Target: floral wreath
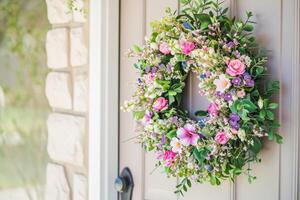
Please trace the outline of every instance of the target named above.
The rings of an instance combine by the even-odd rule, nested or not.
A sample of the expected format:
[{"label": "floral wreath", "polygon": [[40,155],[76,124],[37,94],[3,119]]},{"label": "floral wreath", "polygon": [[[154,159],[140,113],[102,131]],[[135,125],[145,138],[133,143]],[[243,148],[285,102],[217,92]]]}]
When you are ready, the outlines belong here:
[{"label": "floral wreath", "polygon": [[[221,3],[209,0],[181,0],[184,8],[179,15],[169,9],[166,10],[167,15],[160,20],[151,23],[152,32],[143,47],[135,47],[128,54],[139,58],[135,66],[140,71],[140,76],[137,81],[137,89],[131,101],[125,102],[124,110],[134,112],[135,119],[142,125],[138,127],[140,133],[138,139],[146,151],[154,151],[157,156],[157,166],[163,166],[168,176],[180,177],[181,181],[174,192],[182,195],[190,187],[192,181],[201,183],[209,182],[213,185],[219,185],[224,180],[229,179],[234,181],[236,176],[247,173],[249,182],[257,178],[250,174],[251,169],[250,163],[254,161],[261,162],[257,155],[262,147],[261,138],[266,137],[282,144],[282,137],[276,132],[279,125],[274,119],[274,110],[278,107],[277,103],[271,102],[270,97],[279,90],[279,81],[272,81],[267,83],[263,80],[266,74],[266,65],[267,59],[259,49],[252,34],[253,30],[252,12],[247,12],[247,19],[243,21],[227,17],[228,8],[223,9]],[[196,73],[199,77],[200,94],[205,96],[210,102],[207,111],[197,111],[195,119],[190,118],[187,111],[183,111],[180,107],[186,79],[189,73]]]}]

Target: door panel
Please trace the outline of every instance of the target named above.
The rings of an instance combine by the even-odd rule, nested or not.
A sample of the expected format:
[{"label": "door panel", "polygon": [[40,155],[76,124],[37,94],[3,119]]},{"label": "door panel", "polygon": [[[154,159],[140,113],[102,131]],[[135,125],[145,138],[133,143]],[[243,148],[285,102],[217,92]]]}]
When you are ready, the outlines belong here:
[{"label": "door panel", "polygon": [[[125,100],[130,98],[131,95],[134,91],[134,87],[133,83],[136,78],[136,70],[132,67],[135,61],[132,59],[128,59],[125,53],[135,44],[142,45],[145,33],[144,28],[145,5],[143,1],[139,0],[125,0],[121,2],[121,9],[120,28],[121,32],[120,43],[120,102],[124,102]],[[143,193],[144,187],[144,155],[140,145],[136,144],[134,140],[136,136],[134,120],[131,114],[121,112],[120,115],[120,171],[126,166],[130,167],[133,175],[135,184],[133,198],[137,200],[144,199]]]},{"label": "door panel", "polygon": [[[167,179],[162,168],[155,169],[155,156],[150,153],[144,153],[139,145],[135,143],[134,137],[136,137],[135,126],[131,113],[126,113],[120,112],[120,170],[127,165],[132,171],[135,183],[133,200],[175,200],[179,198],[173,193],[177,181],[175,178]],[[279,199],[279,176],[280,148],[272,143],[264,141],[264,149],[261,155],[262,163],[254,167],[253,174],[259,178],[252,184],[248,184],[246,176],[240,176],[235,184],[225,182],[220,186],[211,186],[208,184],[195,184],[185,196],[182,200],[192,200],[209,198],[211,200],[246,200],[250,199],[265,200],[274,200]],[[173,0],[121,0],[121,20],[120,55],[121,59],[120,70],[120,103],[129,98],[134,91],[133,83],[136,76],[135,69],[132,67],[135,60],[125,56],[125,52],[135,44],[139,45],[143,44],[144,36],[150,33],[149,22],[161,18],[164,14],[165,7],[169,7],[176,9],[179,5],[177,1]],[[250,1],[240,0],[227,0],[226,4],[231,7],[231,12],[236,14],[241,17],[244,16],[245,11],[251,10],[255,14],[255,19],[258,23],[256,32],[260,45],[272,51],[270,51],[271,59],[269,63],[270,68],[269,72],[273,79],[279,79],[280,48],[281,30],[281,0],[254,0]],[[208,102],[205,98],[200,96],[198,92],[198,78],[192,74],[187,81],[187,86],[184,93],[183,107],[190,111],[192,117],[196,110],[207,108]]]},{"label": "door panel", "polygon": [[[239,17],[244,17],[246,11],[252,11],[255,15],[253,19],[257,22],[256,31],[255,33],[260,45],[268,50],[270,58],[268,65],[268,71],[271,76],[267,79],[279,79],[278,72],[280,65],[281,43],[281,0],[263,0],[265,1],[257,0],[250,1],[238,0],[237,13]],[[247,177],[245,176],[241,176],[237,178],[236,187],[236,197],[241,200],[264,199],[271,200],[279,199],[279,192],[277,192],[279,187],[279,167],[280,151],[279,146],[274,144],[274,142],[269,142],[265,139],[264,143],[264,147],[260,156],[263,162],[253,166],[253,175],[257,176],[257,180],[252,184],[248,184]]]}]

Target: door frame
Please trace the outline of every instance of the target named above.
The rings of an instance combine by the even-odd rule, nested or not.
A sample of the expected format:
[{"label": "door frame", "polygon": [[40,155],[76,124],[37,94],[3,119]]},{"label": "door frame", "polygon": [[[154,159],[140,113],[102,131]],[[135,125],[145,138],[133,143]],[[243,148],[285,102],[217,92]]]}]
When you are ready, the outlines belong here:
[{"label": "door frame", "polygon": [[117,200],[118,195],[113,186],[114,180],[118,174],[118,166],[119,160],[118,156],[119,112],[119,0],[90,0],[89,11],[89,117],[89,156],[88,160],[89,166],[89,187],[88,192],[90,200]]},{"label": "door frame", "polygon": [[[90,0],[89,11],[89,37],[90,41],[89,46],[89,92],[89,169],[89,200],[117,200],[117,193],[113,187],[114,178],[118,175],[118,163],[119,105],[119,15],[120,17],[119,0]],[[281,43],[282,54],[281,65],[285,70],[280,70],[280,80],[282,84],[281,97],[285,96],[285,100],[281,100],[280,109],[285,110],[285,115],[279,116],[281,122],[284,139],[284,143],[280,148],[281,153],[280,164],[280,172],[279,195],[280,199],[293,200],[300,198],[299,176],[300,174],[299,164],[300,160],[299,146],[300,142],[300,127],[299,123],[300,117],[300,52],[300,0],[282,1],[282,26],[281,30],[282,34]],[[235,5],[238,0],[229,0]],[[237,6],[233,6],[233,14],[236,7]],[[290,85],[290,88],[286,88],[285,85]],[[291,94],[286,96],[286,92]]]}]

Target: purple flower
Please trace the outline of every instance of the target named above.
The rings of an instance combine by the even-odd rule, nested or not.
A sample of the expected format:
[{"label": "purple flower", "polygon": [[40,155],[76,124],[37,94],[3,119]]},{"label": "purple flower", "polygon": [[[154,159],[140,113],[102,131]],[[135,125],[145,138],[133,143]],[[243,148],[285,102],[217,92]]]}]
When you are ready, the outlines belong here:
[{"label": "purple flower", "polygon": [[167,136],[163,135],[160,142],[161,145],[164,145],[166,141],[166,137]]},{"label": "purple flower", "polygon": [[239,77],[235,77],[232,81],[233,84],[237,86],[239,86],[241,82],[241,79]]},{"label": "purple flower", "polygon": [[195,127],[191,124],[186,124],[185,126],[178,129],[177,132],[177,136],[180,140],[181,139],[183,145],[187,146],[191,145],[195,146],[196,145],[198,140],[200,137],[196,132],[196,131]]},{"label": "purple flower", "polygon": [[254,80],[246,80],[246,87],[253,87],[254,85]]},{"label": "purple flower", "polygon": [[152,73],[156,73],[158,69],[156,68],[158,67],[153,67],[151,71]]},{"label": "purple flower", "polygon": [[216,96],[221,97],[222,97],[223,94],[219,91],[217,91],[216,94]]},{"label": "purple flower", "polygon": [[239,51],[234,51],[234,55],[238,58],[240,58],[240,56],[241,56]]},{"label": "purple flower", "polygon": [[233,48],[235,46],[234,42],[229,42],[229,44],[228,42],[226,46],[229,48]]},{"label": "purple flower", "polygon": [[235,121],[239,121],[240,119],[239,115],[235,114],[236,113],[231,113],[230,116],[230,120]]},{"label": "purple flower", "polygon": [[224,96],[224,99],[227,101],[231,101],[232,99],[232,95],[230,93],[226,93]]},{"label": "purple flower", "polygon": [[211,73],[212,72],[208,71],[205,73],[207,75],[205,76],[209,78],[211,75]]},{"label": "purple flower", "polygon": [[151,69],[150,66],[146,66],[145,68],[145,72],[148,73],[149,73]]},{"label": "purple flower", "polygon": [[167,70],[168,72],[172,72],[173,66],[171,64],[167,64]]},{"label": "purple flower", "polygon": [[232,120],[229,121],[230,126],[236,130],[238,130],[240,128],[240,124],[236,121]]},{"label": "purple flower", "polygon": [[171,120],[173,124],[174,123],[177,123],[178,119],[178,117],[176,116],[172,116]]},{"label": "purple flower", "polygon": [[246,72],[243,74],[244,80],[248,81],[246,80],[251,80],[252,78],[250,74]]}]

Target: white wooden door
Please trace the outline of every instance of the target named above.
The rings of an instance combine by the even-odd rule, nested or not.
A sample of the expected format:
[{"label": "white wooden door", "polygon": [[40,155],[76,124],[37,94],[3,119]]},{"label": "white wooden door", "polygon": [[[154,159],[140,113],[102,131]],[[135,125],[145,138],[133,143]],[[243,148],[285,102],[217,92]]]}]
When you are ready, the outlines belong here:
[{"label": "white wooden door", "polygon": [[[298,184],[298,145],[299,141],[298,130],[299,109],[298,105],[299,83],[299,0],[228,0],[224,4],[230,7],[231,14],[240,17],[244,17],[245,12],[251,10],[255,15],[255,19],[258,23],[256,27],[256,35],[261,46],[271,51],[269,65],[270,79],[279,79],[282,84],[281,95],[277,96],[281,107],[278,117],[282,125],[281,132],[284,137],[284,143],[281,147],[274,143],[264,142],[264,149],[261,154],[262,163],[254,166],[254,173],[258,178],[254,183],[248,184],[247,177],[239,176],[234,184],[227,182],[219,186],[211,186],[207,184],[200,185],[195,184],[189,192],[185,194],[184,200],[200,200],[204,199],[217,200],[297,200],[299,191]],[[173,192],[177,179],[167,179],[160,168],[153,172],[155,160],[152,154],[144,153],[139,144],[135,143],[135,124],[131,113],[120,113],[120,170],[124,167],[129,167],[133,174],[135,183],[133,200],[174,200],[179,199]],[[133,83],[137,74],[133,67],[134,59],[128,59],[125,55],[126,51],[135,44],[142,45],[144,38],[150,31],[149,26],[150,22],[163,16],[166,7],[177,9],[181,6],[177,0],[121,0],[120,24],[120,102],[129,99],[134,90]],[[207,104],[206,100],[198,95],[196,77],[189,77],[188,84],[185,95],[185,106],[190,112],[200,108],[206,108]]]}]

